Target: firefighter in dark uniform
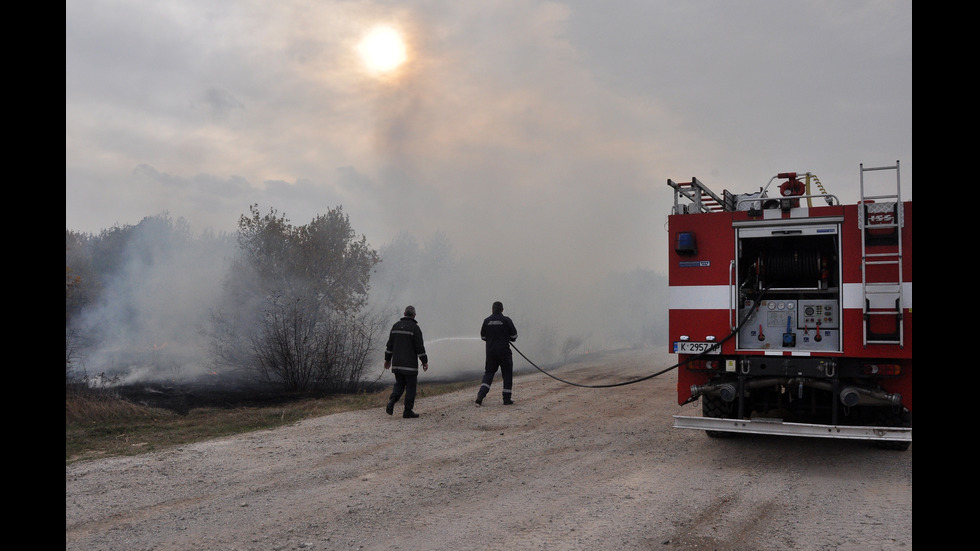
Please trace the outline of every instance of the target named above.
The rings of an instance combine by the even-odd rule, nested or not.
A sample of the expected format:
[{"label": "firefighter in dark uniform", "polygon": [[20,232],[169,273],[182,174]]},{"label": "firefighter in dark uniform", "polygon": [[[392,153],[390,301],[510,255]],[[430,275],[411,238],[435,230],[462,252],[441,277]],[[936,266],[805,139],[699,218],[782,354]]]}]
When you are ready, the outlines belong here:
[{"label": "firefighter in dark uniform", "polygon": [[404,393],[405,396],[403,418],[418,418],[418,414],[414,412],[419,362],[421,362],[423,371],[428,371],[428,360],[420,327],[415,319],[416,311],[414,306],[408,305],[404,312],[404,316],[392,326],[386,346],[384,357],[384,369],[390,368],[396,379],[386,407],[386,413],[392,416],[395,405]]},{"label": "firefighter in dark uniform", "polygon": [[516,341],[518,336],[516,328],[511,318],[503,315],[503,304],[498,301],[492,304],[492,314],[483,321],[480,334],[482,340],[486,342],[486,355],[485,372],[475,401],[477,405],[482,405],[483,400],[488,393],[498,368],[501,372],[503,385],[502,393],[504,405],[512,405],[513,360],[510,343]]}]

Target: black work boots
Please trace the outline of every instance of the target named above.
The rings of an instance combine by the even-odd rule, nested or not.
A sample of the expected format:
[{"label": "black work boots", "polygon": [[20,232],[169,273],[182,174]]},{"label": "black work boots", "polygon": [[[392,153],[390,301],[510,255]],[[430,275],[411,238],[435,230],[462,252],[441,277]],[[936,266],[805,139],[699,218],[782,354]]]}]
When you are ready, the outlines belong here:
[{"label": "black work boots", "polygon": [[[483,398],[484,397],[477,397],[475,401],[476,405],[478,406],[482,406]],[[509,399],[505,399],[503,402],[504,405],[513,405],[516,403]]]}]

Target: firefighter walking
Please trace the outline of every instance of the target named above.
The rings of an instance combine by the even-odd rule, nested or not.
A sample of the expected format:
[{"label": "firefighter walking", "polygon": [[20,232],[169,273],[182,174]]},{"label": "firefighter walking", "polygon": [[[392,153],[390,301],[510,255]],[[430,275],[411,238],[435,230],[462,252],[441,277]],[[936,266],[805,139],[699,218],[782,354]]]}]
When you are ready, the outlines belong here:
[{"label": "firefighter walking", "polygon": [[480,332],[481,338],[486,344],[486,355],[485,372],[475,402],[479,407],[488,393],[498,368],[502,376],[502,390],[503,404],[512,406],[513,361],[510,343],[516,341],[518,336],[516,328],[511,318],[503,315],[503,303],[498,301],[493,303],[491,316],[484,319]]},{"label": "firefighter walking", "polygon": [[404,393],[405,398],[403,418],[418,418],[418,414],[414,412],[419,362],[421,362],[423,371],[427,371],[428,361],[421,330],[415,318],[416,310],[414,306],[408,305],[405,310],[403,317],[392,326],[386,346],[384,368],[390,368],[396,379],[386,407],[386,413],[392,416],[395,405]]}]

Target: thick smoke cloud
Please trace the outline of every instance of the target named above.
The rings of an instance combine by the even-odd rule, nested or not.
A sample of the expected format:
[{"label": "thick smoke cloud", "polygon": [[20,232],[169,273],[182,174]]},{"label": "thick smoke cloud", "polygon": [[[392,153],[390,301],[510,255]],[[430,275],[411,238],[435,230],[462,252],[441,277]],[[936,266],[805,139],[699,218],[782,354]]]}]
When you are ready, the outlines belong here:
[{"label": "thick smoke cloud", "polygon": [[[414,304],[437,359],[443,346],[480,347],[469,340],[494,300],[502,300],[521,331],[520,348],[545,362],[560,360],[568,338],[582,339],[581,350],[656,342],[658,320],[665,319],[666,223],[673,199],[665,180],[697,177],[715,189],[751,194],[779,171],[811,171],[845,203],[857,200],[858,164],[884,165],[901,159],[904,198],[912,199],[910,2],[693,2],[623,2],[613,8],[593,2],[430,2],[394,5],[386,2],[142,3],[83,0],[66,5],[66,228],[91,233],[165,210],[185,219],[195,231],[232,232],[249,205],[276,209],[298,225],[338,205],[374,248],[394,251],[407,234],[427,260],[410,280],[381,265],[371,300],[395,320],[406,303]],[[149,350],[168,342],[168,326],[187,333],[216,289],[222,268],[197,264],[157,282],[147,272],[196,258],[173,252],[148,264],[143,258],[114,284],[115,299],[87,318],[112,350],[130,340]],[[401,28],[408,43],[409,63],[388,79],[365,72],[354,45],[379,21]],[[148,314],[146,322],[116,313],[122,305]]]},{"label": "thick smoke cloud", "polygon": [[[422,241],[404,232],[380,249],[382,260],[372,276],[369,309],[387,316],[392,324],[408,303],[416,306],[429,349],[433,378],[454,378],[479,375],[483,364],[483,345],[478,330],[493,301],[503,300],[506,313],[515,319],[520,332],[519,349],[539,366],[552,366],[575,355],[613,348],[664,346],[666,308],[666,278],[652,271],[639,269],[626,273],[610,274],[586,287],[522,270],[507,271],[482,258],[460,252],[445,232],[438,232]],[[104,374],[122,384],[148,380],[189,381],[212,375],[232,375],[215,367],[208,336],[212,309],[222,306],[222,285],[227,279],[236,248],[234,237],[192,236],[187,231],[176,231],[165,217],[149,217],[134,228],[115,268],[108,271],[100,297],[77,315],[75,327],[82,339],[79,351],[80,368],[89,375]],[[378,374],[369,369],[366,378],[380,375],[380,347],[375,351]],[[532,368],[519,357],[517,367]]]},{"label": "thick smoke cloud", "polygon": [[[78,360],[82,371],[90,377],[104,373],[108,377],[118,377],[118,383],[128,383],[143,380],[182,380],[198,378],[211,370],[207,344],[202,333],[208,320],[210,308],[216,306],[227,271],[227,261],[234,252],[234,238],[205,235],[195,237],[174,227],[166,216],[148,218],[133,228],[131,237],[121,255],[112,255],[117,264],[106,270],[99,299],[87,305],[74,319],[79,341]],[[69,251],[68,266],[72,267],[73,251]]]}]

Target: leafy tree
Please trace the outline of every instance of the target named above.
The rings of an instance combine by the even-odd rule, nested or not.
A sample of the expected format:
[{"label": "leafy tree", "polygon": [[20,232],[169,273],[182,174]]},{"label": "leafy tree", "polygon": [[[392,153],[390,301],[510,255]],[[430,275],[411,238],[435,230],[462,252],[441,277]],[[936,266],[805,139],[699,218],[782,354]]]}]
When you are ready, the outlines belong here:
[{"label": "leafy tree", "polygon": [[349,390],[357,386],[371,350],[380,334],[381,320],[370,311],[365,311],[371,271],[379,261],[378,254],[369,247],[364,236],[357,238],[346,214],[338,207],[314,218],[307,226],[294,226],[274,209],[263,215],[253,204],[248,215],[242,215],[239,221],[239,256],[233,263],[225,288],[226,299],[223,308],[216,310],[212,319],[214,354],[221,363],[242,366],[263,382],[282,385],[287,390],[301,391],[317,389]]}]

